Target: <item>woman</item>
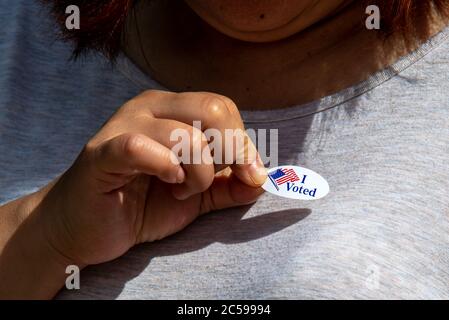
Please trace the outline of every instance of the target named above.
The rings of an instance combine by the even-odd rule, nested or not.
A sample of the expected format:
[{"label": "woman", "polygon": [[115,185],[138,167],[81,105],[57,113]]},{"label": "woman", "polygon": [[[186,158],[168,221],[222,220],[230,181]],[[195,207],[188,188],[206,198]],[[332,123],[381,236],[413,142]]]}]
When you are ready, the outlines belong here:
[{"label": "woman", "polygon": [[[181,1],[44,1],[47,6],[22,0],[0,3],[1,38],[0,47],[0,158],[1,168],[0,249],[0,296],[4,298],[53,298],[65,284],[68,265],[81,268],[81,290],[63,290],[61,298],[448,298],[449,225],[446,215],[449,208],[446,159],[449,142],[447,117],[449,113],[447,2],[442,0],[350,1],[277,1],[191,0]],[[261,193],[267,172],[260,160],[230,165],[199,164],[187,165],[174,161],[170,132],[180,128],[192,135],[199,132],[191,124],[199,119],[203,129],[278,129],[278,163],[299,165],[315,170],[328,180],[332,192],[326,198],[309,204]],[[81,29],[66,29],[66,7],[79,3]],[[367,5],[377,5],[381,17],[380,30],[365,27]],[[69,43],[55,41],[48,6]],[[187,230],[165,240],[153,243],[185,228],[200,215],[221,209],[225,211],[203,217]],[[75,56],[93,50],[76,62],[69,62],[71,43],[75,43]],[[206,149],[208,144],[197,139],[195,143]],[[244,150],[255,148],[250,142]]]}]

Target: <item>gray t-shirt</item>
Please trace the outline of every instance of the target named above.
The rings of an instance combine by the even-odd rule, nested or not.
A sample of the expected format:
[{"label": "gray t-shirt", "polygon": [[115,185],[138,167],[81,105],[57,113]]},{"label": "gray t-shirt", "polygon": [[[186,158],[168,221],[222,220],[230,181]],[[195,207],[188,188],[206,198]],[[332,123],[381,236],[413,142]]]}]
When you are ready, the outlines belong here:
[{"label": "gray t-shirt", "polygon": [[[446,30],[429,41],[418,50],[363,83],[306,105],[268,112],[242,112],[248,128],[279,128],[279,163],[300,165],[320,173],[330,184],[330,193],[326,198],[313,202],[283,199],[267,193],[254,205],[215,213],[202,217],[185,230],[165,240],[136,247],[124,256],[112,262],[87,268],[81,275],[81,291],[61,291],[60,299],[86,299],[245,298],[449,298],[449,169],[447,165],[449,154],[449,43]],[[118,107],[144,89],[159,87],[122,56],[114,69],[100,56],[91,56],[76,62],[69,62],[70,46],[54,40],[50,19],[46,11],[33,2],[24,0],[2,0],[0,4],[0,202],[3,203],[37,190],[68,168],[86,142]]]}]

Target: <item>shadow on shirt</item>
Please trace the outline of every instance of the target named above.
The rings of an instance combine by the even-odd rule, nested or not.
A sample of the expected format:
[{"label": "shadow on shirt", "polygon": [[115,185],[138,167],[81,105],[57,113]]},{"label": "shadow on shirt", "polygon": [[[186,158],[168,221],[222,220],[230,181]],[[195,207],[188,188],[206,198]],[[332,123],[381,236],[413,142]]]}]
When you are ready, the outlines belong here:
[{"label": "shadow on shirt", "polygon": [[[249,242],[269,236],[297,223],[309,215],[312,210],[303,208],[274,211],[270,208],[268,213],[253,215],[249,213],[247,218],[243,218],[252,206],[246,206],[219,211],[201,217],[181,232],[161,241],[136,246],[123,256],[111,262],[86,268],[81,275],[81,289],[72,291],[62,290],[57,299],[114,299],[120,296],[126,284],[143,273],[149,273],[142,281],[156,281],[152,286],[150,282],[147,287],[157,291],[157,286],[162,289],[164,277],[170,277],[171,272],[176,270],[153,270],[150,264],[152,260],[159,257],[174,256],[201,250],[215,243],[228,244],[235,244]],[[287,164],[298,165],[303,163],[302,154],[305,140],[314,116],[308,116],[286,122],[263,123],[246,126],[255,129],[267,129],[277,128],[279,136],[278,156],[280,164]],[[169,262],[171,266],[177,266],[183,258],[178,260],[174,258]],[[229,250],[229,254],[234,253],[235,247]],[[221,255],[214,258],[214,262],[222,257]],[[147,293],[141,292],[139,296],[144,297]],[[154,277],[150,277],[153,271],[155,272]],[[199,263],[195,260],[193,266]],[[160,268],[156,263],[156,268]]]},{"label": "shadow on shirt", "polygon": [[297,223],[311,214],[311,209],[291,209],[272,212],[244,219],[243,218],[251,206],[218,211],[202,217],[182,231],[170,237],[160,241],[136,246],[123,256],[111,262],[89,267],[81,273],[81,290],[71,292],[64,290],[59,295],[58,299],[113,299],[119,296],[127,282],[140,275],[150,263],[153,258],[178,255],[199,250],[215,243],[230,244],[237,244],[256,240],[271,235]]}]

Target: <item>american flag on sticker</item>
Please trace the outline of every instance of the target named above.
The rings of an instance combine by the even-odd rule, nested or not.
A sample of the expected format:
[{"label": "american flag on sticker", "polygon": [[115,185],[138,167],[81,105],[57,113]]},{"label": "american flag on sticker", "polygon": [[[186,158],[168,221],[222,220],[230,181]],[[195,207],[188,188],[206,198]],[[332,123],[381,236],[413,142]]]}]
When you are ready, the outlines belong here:
[{"label": "american flag on sticker", "polygon": [[269,178],[278,191],[279,190],[279,186],[288,182],[293,182],[298,181],[300,180],[293,169],[277,169],[277,170],[271,173],[268,174]]}]

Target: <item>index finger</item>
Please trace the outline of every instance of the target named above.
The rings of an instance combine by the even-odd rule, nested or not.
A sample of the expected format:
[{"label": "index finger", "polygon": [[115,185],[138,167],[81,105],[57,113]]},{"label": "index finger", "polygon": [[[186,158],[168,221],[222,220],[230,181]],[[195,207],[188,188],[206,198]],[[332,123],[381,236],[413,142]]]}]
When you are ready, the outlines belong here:
[{"label": "index finger", "polygon": [[[204,92],[173,93],[169,93],[161,91],[151,91],[146,94],[153,96],[153,99],[141,99],[143,106],[149,108],[149,111],[157,118],[163,118],[176,120],[191,125],[196,121],[200,121],[201,130],[204,131],[207,137],[213,135],[214,140],[213,142],[214,160],[217,172],[230,165],[235,174],[241,181],[250,186],[259,186],[263,184],[267,178],[267,173],[254,144],[245,131],[244,125],[237,107],[229,98],[217,94]],[[215,141],[216,137],[216,129],[222,135],[220,141]]]}]

